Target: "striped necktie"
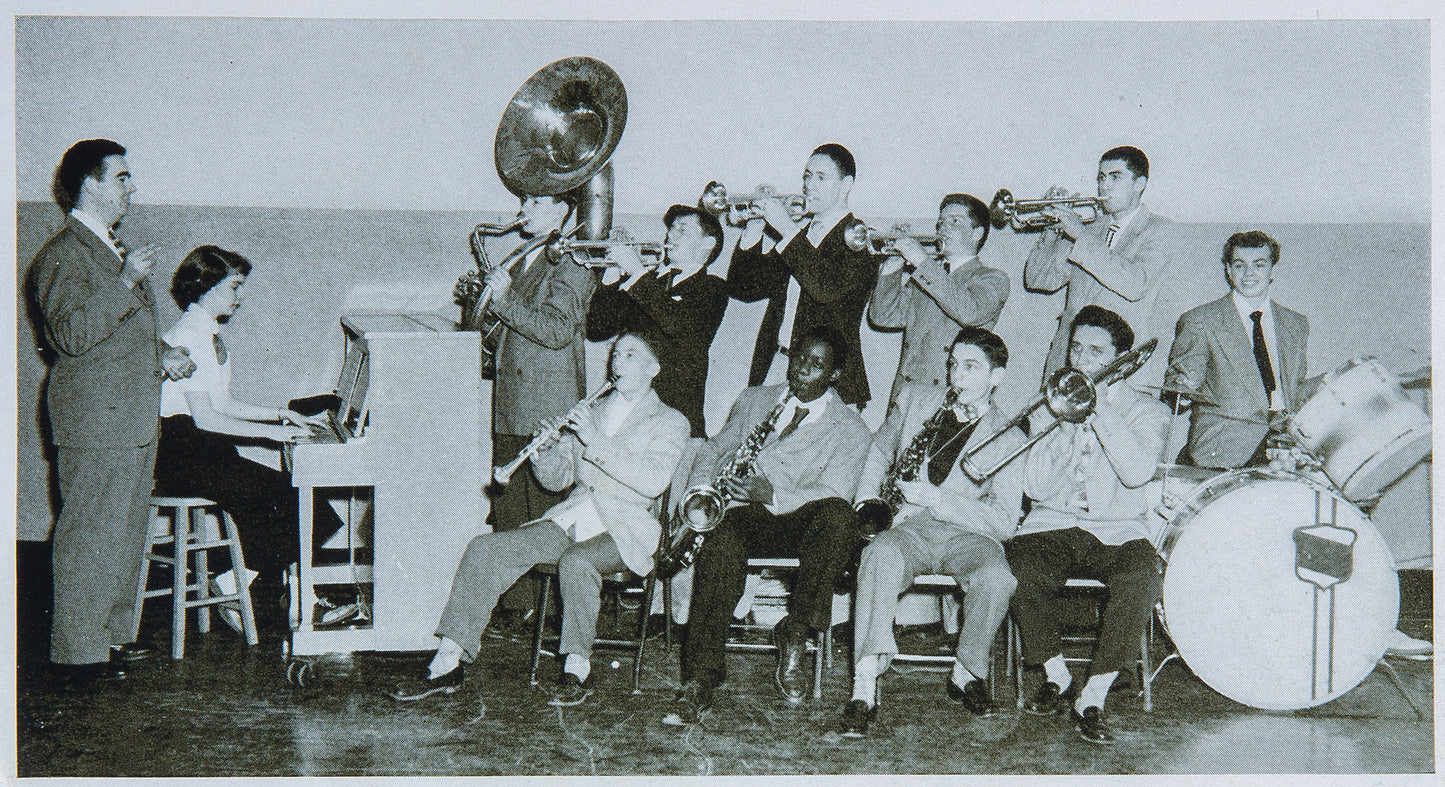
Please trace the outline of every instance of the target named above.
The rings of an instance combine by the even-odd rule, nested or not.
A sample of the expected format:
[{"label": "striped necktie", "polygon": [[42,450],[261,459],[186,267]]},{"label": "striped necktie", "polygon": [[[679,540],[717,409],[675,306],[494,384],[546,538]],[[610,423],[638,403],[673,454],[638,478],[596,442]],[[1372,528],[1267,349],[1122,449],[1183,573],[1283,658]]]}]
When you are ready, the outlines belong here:
[{"label": "striped necktie", "polygon": [[122,261],[125,262],[128,251],[112,230],[107,231],[108,240]]},{"label": "striped necktie", "polygon": [[1106,243],[1109,248],[1113,247],[1115,239],[1120,229],[1120,225],[1117,223],[1111,223],[1106,230]]}]

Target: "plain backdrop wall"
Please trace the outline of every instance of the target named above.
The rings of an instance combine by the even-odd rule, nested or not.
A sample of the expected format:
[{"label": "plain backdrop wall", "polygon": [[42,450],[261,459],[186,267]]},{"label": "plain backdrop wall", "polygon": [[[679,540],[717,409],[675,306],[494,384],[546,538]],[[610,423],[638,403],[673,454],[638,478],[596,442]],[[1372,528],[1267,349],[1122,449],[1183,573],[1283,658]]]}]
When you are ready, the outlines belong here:
[{"label": "plain backdrop wall", "polygon": [[[760,181],[793,191],[808,150],[823,140],[844,142],[860,160],[854,211],[881,227],[902,216],[927,229],[942,193],[965,190],[986,199],[1000,186],[1031,197],[1056,183],[1089,193],[1098,153],[1114,144],[1136,143],[1148,152],[1155,172],[1145,199],[1155,210],[1184,221],[1177,281],[1163,297],[1161,325],[1149,327],[1167,348],[1174,315],[1224,292],[1217,252],[1230,231],[1258,227],[1274,232],[1286,246],[1275,294],[1311,318],[1310,368],[1318,373],[1365,352],[1402,371],[1429,363],[1429,123],[1428,26],[1422,22],[1173,23],[634,23],[21,17],[16,24],[17,275],[61,219],[48,194],[50,174],[66,146],[81,138],[106,135],[127,144],[140,192],[120,234],[131,245],[158,241],[165,249],[156,277],[162,283],[189,248],[211,241],[241,252],[256,262],[245,305],[226,332],[237,356],[236,393],[268,404],[330,388],[340,362],[339,314],[354,309],[452,310],[450,287],[472,263],[465,244],[471,225],[515,209],[493,170],[492,142],[498,117],[517,86],[545,63],[577,53],[599,57],[617,70],[629,92],[629,122],[615,157],[617,222],[645,239],[661,237],[660,213],[671,202],[692,202],[711,178],[744,192]],[[1022,261],[1033,238],[1002,231],[991,236],[984,261],[1009,273],[1014,289],[999,326],[1015,357],[1001,406],[1020,406],[1034,386],[1062,299],[1022,290]],[[24,308],[17,310],[18,525],[21,539],[44,538],[50,522],[38,395],[45,373]],[[715,431],[740,387],[762,304],[732,303],[715,347],[707,416]],[[1422,469],[1392,491],[1406,545],[1395,538],[1397,557],[1429,555],[1429,507]],[[873,389],[886,394],[896,364],[898,335],[864,331]],[[176,317],[168,301],[159,312],[162,329]],[[865,415],[875,427],[883,414],[877,405]]]}]

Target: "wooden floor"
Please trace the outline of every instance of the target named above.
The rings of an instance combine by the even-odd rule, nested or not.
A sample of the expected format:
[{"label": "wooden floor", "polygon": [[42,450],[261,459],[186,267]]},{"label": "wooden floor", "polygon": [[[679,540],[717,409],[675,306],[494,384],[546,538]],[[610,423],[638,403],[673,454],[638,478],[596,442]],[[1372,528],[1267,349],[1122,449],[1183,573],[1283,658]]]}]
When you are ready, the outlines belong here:
[{"label": "wooden floor", "polygon": [[[1115,692],[1107,703],[1120,740],[1110,749],[1081,742],[1063,718],[1041,718],[1015,713],[1011,686],[999,685],[998,697],[1007,714],[974,720],[944,698],[942,673],[894,671],[884,677],[882,715],[866,740],[844,739],[837,734],[839,709],[849,692],[845,653],[848,629],[840,626],[835,663],[826,676],[824,700],[789,707],[773,690],[770,654],[729,655],[731,675],[704,726],[682,728],[662,724],[676,685],[677,655],[658,646],[644,667],[642,693],[630,693],[630,655],[599,650],[600,688],[585,705],[565,710],[548,707],[545,693],[526,684],[527,643],[515,635],[489,636],[462,692],[404,706],[384,697],[398,678],[425,666],[426,654],[361,654],[317,660],[309,686],[289,684],[278,642],[249,649],[227,628],[190,638],[185,660],[159,657],[137,664],[127,680],[80,691],[58,687],[46,679],[43,640],[35,640],[34,618],[23,622],[18,697],[18,771],[20,776],[166,777],[185,776],[884,774],[1349,773],[1424,773],[1433,771],[1432,663],[1396,661],[1404,688],[1426,713],[1420,720],[1400,690],[1378,669],[1345,697],[1306,712],[1276,713],[1251,709],[1217,695],[1176,659],[1163,669],[1156,686],[1156,711],[1146,715],[1131,692]],[[948,639],[928,627],[903,632],[900,644],[907,650],[947,651]],[[149,636],[166,641],[168,621],[147,619]],[[1413,623],[1416,634],[1432,634],[1427,614]]]}]

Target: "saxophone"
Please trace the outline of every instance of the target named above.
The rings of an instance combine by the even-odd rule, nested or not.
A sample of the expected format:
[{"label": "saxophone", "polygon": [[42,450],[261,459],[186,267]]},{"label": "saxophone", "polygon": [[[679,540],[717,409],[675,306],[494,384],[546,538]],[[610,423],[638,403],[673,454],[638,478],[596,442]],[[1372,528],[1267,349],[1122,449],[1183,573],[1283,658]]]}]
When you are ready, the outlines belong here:
[{"label": "saxophone", "polygon": [[861,501],[854,506],[860,517],[860,534],[869,541],[880,532],[889,528],[904,499],[898,484],[917,480],[919,471],[928,458],[928,448],[941,425],[943,416],[956,405],[957,392],[950,387],[940,408],[925,421],[906,449],[890,466],[881,485],[878,497]]},{"label": "saxophone", "polygon": [[660,551],[656,561],[657,576],[666,580],[694,562],[701,547],[706,533],[716,528],[727,510],[730,499],[724,490],[726,478],[740,479],[751,475],[753,463],[762,449],[767,438],[774,430],[787,402],[792,397],[791,392],[756,426],[740,445],[718,475],[713,484],[702,484],[691,487],[684,493],[671,529],[675,534],[668,545]]}]

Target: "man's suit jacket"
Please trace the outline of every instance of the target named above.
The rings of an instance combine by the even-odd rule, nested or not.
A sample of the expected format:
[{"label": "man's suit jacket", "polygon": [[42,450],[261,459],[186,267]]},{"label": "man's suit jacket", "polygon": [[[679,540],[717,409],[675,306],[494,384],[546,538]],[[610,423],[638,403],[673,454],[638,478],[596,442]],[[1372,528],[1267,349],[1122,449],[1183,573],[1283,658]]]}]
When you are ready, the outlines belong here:
[{"label": "man's suit jacket", "polygon": [[950,273],[937,261],[928,258],[904,282],[902,271],[880,278],[870,300],[868,312],[870,321],[878,328],[903,329],[899,367],[890,392],[890,402],[896,400],[902,387],[909,383],[919,383],[935,387],[947,387],[946,366],[948,349],[961,326],[976,326],[992,330],[1009,295],[1010,284],[1007,274],[974,261],[961,265]]},{"label": "man's suit jacket", "polygon": [[[1166,383],[1197,390],[1217,402],[1214,406],[1196,402],[1192,411],[1188,446],[1191,457],[1200,466],[1224,468],[1244,466],[1266,436],[1269,403],[1253,352],[1253,337],[1247,332],[1230,295],[1188,310],[1179,318],[1170,352]],[[1307,317],[1271,301],[1279,366],[1275,371],[1286,410],[1296,413],[1302,404],[1300,390],[1306,374],[1306,348],[1309,329]]]},{"label": "man's suit jacket", "polygon": [[611,286],[599,288],[593,295],[587,318],[588,340],[603,341],[632,328],[650,326],[662,332],[666,343],[659,351],[661,370],[654,380],[654,388],[663,402],[683,413],[689,420],[692,437],[706,438],[704,407],[710,348],[724,316],[728,299],[726,282],[702,270],[673,287],[666,286],[670,280],[648,272],[626,291]]},{"label": "man's suit jacket", "polygon": [[589,302],[596,285],[596,276],[589,270],[572,262],[566,255],[556,256],[546,249],[526,269],[517,273],[505,297],[494,302],[490,308],[503,324],[496,357],[497,372],[494,393],[493,433],[508,435],[529,435],[544,419],[562,416],[585,395],[585,320]]},{"label": "man's suit jacket", "polygon": [[[844,240],[845,231],[856,222],[851,213],[838,222],[816,249],[806,236],[806,227],[781,251],[762,252],[762,246],[734,251],[727,278],[731,297],[743,302],[769,301],[760,325],[749,374],[749,386],[762,385],[780,344],[792,348],[803,333],[817,324],[830,325],[850,343],[835,390],[846,404],[864,404],[871,398],[860,341],[860,328],[869,293],[876,281],[879,264],[874,254],[849,249]],[[780,337],[790,275],[798,280],[801,291],[790,337]]]},{"label": "man's suit jacket", "polygon": [[[1013,536],[1021,516],[1023,460],[1020,456],[990,478],[976,484],[956,461],[939,488],[944,498],[936,509],[926,509],[904,501],[895,517],[895,523],[921,518],[936,520],[1003,542]],[[906,451],[927,420],[942,406],[948,388],[915,384],[902,387],[887,418],[873,439],[855,496],[855,501],[877,498],[890,466]],[[1012,428],[979,452],[976,462],[980,467],[987,467],[1024,443],[1026,438],[1017,428]],[[965,444],[964,455],[1008,423],[1009,417],[991,406],[975,427]],[[919,469],[919,479],[927,479],[927,469],[925,465]]]},{"label": "man's suit jacket", "polygon": [[[651,508],[654,501],[667,488],[688,437],[688,422],[679,412],[665,405],[651,389],[626,417],[614,437],[600,435],[585,447],[569,432],[555,445],[539,453],[532,462],[535,475],[542,486],[558,492],[572,486],[570,496],[544,514],[545,519],[580,505],[593,503],[627,567],[641,577],[650,573],[662,530]],[[606,398],[592,405],[594,423],[600,423]]]},{"label": "man's suit jacket", "polygon": [[124,263],[104,242],[74,217],[67,217],[64,227],[39,250],[30,269],[35,296],[44,316],[44,335],[57,355],[49,380],[47,398],[54,443],[62,448],[113,448],[145,446],[156,438],[159,411],[161,376],[152,294],[146,281],[128,290],[119,278]]},{"label": "man's suit jacket", "polygon": [[[1121,230],[1111,249],[1106,240],[1109,217],[1103,215],[1087,226],[1084,234],[1074,242],[1046,229],[1027,258],[1024,271],[1025,287],[1050,293],[1066,286],[1065,306],[1047,356],[1044,378],[1067,363],[1070,325],[1080,309],[1092,303],[1120,314],[1133,328],[1139,341],[1147,340],[1153,327],[1153,312],[1163,280],[1177,251],[1175,222],[1151,212],[1142,204],[1129,225]],[[1158,377],[1147,372],[1136,375],[1135,382],[1158,382]]]},{"label": "man's suit jacket", "polygon": [[[786,438],[778,439],[784,424],[778,424],[754,462],[754,474],[766,476],[774,487],[773,513],[781,515],[792,511],[807,502],[834,497],[851,499],[869,447],[871,433],[856,410],[835,398],[817,421],[800,426]],[[712,483],[753,429],[765,420],[780,399],[786,385],[749,387],[739,394],[722,429],[700,447],[693,463],[689,486]]]}]

